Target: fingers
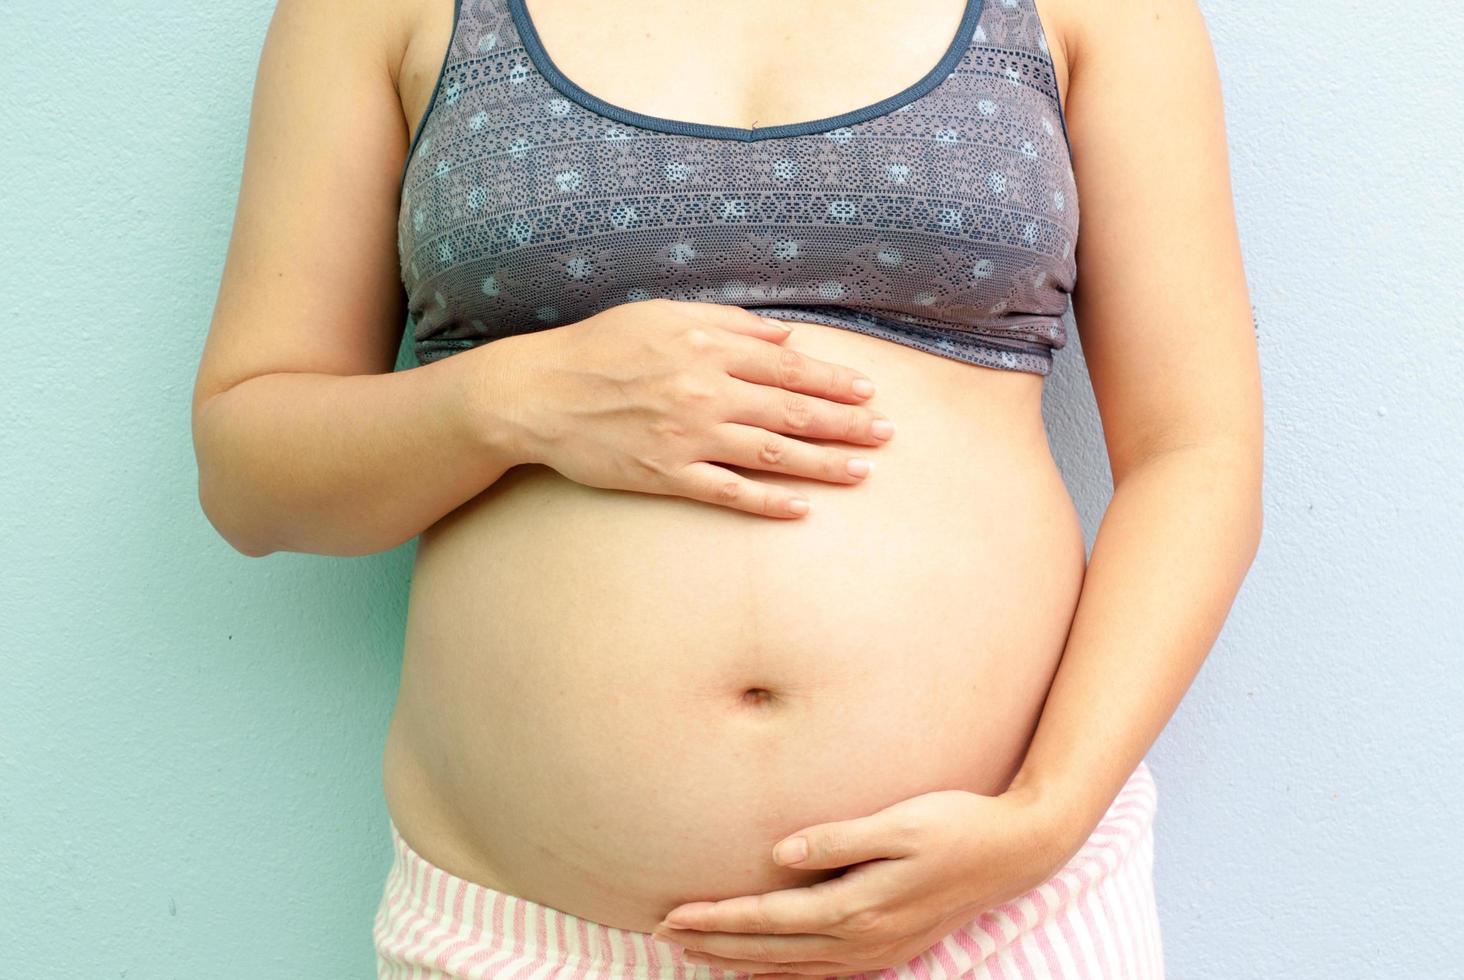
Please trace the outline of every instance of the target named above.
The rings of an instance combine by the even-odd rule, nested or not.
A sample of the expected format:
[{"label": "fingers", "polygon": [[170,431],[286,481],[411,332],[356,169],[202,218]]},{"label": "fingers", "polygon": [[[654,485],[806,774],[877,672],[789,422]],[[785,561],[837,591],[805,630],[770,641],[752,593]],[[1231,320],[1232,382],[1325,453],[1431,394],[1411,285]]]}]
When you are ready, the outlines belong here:
[{"label": "fingers", "polygon": [[[807,514],[810,503],[796,490],[757,482],[733,471],[730,467],[771,471],[834,483],[859,483],[873,470],[873,462],[849,451],[813,445],[809,440],[831,440],[877,447],[893,436],[893,424],[879,413],[857,404],[873,394],[873,383],[853,369],[757,341],[786,339],[788,332],[776,321],[737,306],[663,299],[646,301],[695,323],[683,335],[703,371],[719,368],[727,386],[722,417],[711,432],[713,446],[699,448],[697,460],[676,470],[674,494],[763,516],[791,518]],[[709,393],[703,384],[688,397],[699,410]]]},{"label": "fingers", "polygon": [[[857,931],[865,912],[859,901],[857,888],[839,876],[802,887],[782,889],[759,894],[740,896],[715,902],[686,918],[688,928],[680,931],[800,937],[806,942],[811,936],[844,936]],[[852,921],[855,928],[851,930],[845,926]],[[695,942],[689,934],[685,941]]]},{"label": "fingers", "polygon": [[818,397],[753,384],[733,378],[732,382],[740,389],[730,401],[727,420],[806,439],[827,439],[873,446],[881,445],[893,435],[893,423],[879,412],[861,406],[843,405]]},{"label": "fingers", "polygon": [[747,309],[733,305],[660,299],[647,301],[674,304],[677,314],[713,326],[718,326],[732,332],[733,336],[724,338],[729,342],[728,372],[744,380],[846,402],[859,402],[874,394],[874,383],[861,372],[849,367],[821,360],[800,352],[787,349],[770,349],[760,343],[738,343],[737,336],[780,342],[790,335],[791,327],[775,319],[761,316]]},{"label": "fingers", "polygon": [[716,462],[756,470],[763,470],[833,483],[852,484],[862,482],[874,467],[874,462],[855,453],[836,448],[819,446],[754,426],[728,422],[714,427],[711,434],[718,447],[710,459]]},{"label": "fingers", "polygon": [[825,959],[792,958],[791,954],[776,954],[771,959],[746,959],[699,952],[692,948],[683,956],[691,963],[705,965],[714,969],[755,974],[757,980],[791,976],[804,980],[827,977],[835,979],[865,972],[848,963],[840,963]]},{"label": "fingers", "polygon": [[[715,331],[702,338],[706,350],[720,356],[722,368],[734,380],[754,387],[742,405],[743,416],[728,419],[802,437],[833,439],[877,445],[893,436],[893,423],[878,412],[862,407],[844,407],[871,397],[875,389],[872,381],[853,368],[817,359],[799,351],[756,343],[756,337]],[[709,314],[705,309],[687,313],[698,318],[715,317],[721,324],[738,323],[755,335],[759,330],[743,320],[774,322],[737,307],[690,303],[686,307],[704,306],[720,312]]]},{"label": "fingers", "polygon": [[795,490],[758,482],[710,462],[699,461],[687,465],[678,472],[677,495],[767,517],[786,518],[802,517],[808,510],[808,500]]},{"label": "fingers", "polygon": [[[729,374],[745,381],[848,403],[861,402],[874,393],[873,383],[861,372],[843,365],[827,362],[790,348],[770,348],[765,345],[740,341],[730,337],[724,365]],[[856,391],[855,382],[864,382]]]},{"label": "fingers", "polygon": [[677,313],[707,324],[777,343],[786,339],[791,334],[791,327],[786,326],[771,318],[763,317],[750,310],[738,306],[695,301],[681,301],[661,298],[649,302],[675,303]]}]

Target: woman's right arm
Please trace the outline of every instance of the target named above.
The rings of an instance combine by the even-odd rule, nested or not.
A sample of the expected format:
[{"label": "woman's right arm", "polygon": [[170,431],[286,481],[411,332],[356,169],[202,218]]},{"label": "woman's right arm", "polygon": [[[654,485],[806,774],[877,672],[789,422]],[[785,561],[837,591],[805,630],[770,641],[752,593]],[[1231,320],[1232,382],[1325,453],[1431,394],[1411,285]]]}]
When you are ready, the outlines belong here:
[{"label": "woman's right arm", "polygon": [[201,506],[210,522],[235,549],[251,557],[289,551],[345,556],[369,554],[402,544],[484,489],[518,461],[510,421],[515,373],[505,366],[525,336],[508,338],[408,371],[393,372],[405,317],[396,244],[399,181],[408,133],[394,80],[402,56],[387,39],[406,36],[405,27],[390,20],[404,4],[337,0],[280,0],[269,25],[256,77],[240,193],[219,293],[195,385],[192,417]]},{"label": "woman's right arm", "polygon": [[572,325],[509,336],[413,369],[393,372],[404,316],[396,242],[400,178],[407,138],[392,65],[403,62],[380,38],[410,34],[389,21],[404,5],[385,0],[280,0],[267,34],[256,83],[238,207],[217,303],[193,396],[193,427],[201,506],[219,533],[242,553],[258,557],[282,550],[346,556],[382,551],[408,541],[520,463],[542,464],[591,487],[687,497],[780,520],[801,516],[799,489],[752,479],[728,467],[770,471],[830,483],[858,483],[867,471],[847,466],[857,450],[809,443],[810,438],[872,448],[890,437],[855,385],[862,372],[787,349],[787,329],[737,306],[661,299],[614,306]]}]

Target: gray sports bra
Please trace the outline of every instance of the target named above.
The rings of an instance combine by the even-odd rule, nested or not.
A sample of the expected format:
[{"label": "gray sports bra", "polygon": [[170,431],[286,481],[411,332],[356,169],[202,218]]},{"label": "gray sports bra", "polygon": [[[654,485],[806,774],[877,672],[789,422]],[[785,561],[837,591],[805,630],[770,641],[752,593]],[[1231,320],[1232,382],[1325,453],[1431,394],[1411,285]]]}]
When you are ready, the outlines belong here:
[{"label": "gray sports bra", "polygon": [[1032,0],[969,0],[953,42],[940,62],[915,84],[875,104],[818,120],[748,129],[673,120],[631,111],[596,98],[561,73],[546,53],[522,0],[457,0],[449,47],[432,98],[412,142],[402,176],[398,245],[416,358],[421,364],[509,335],[567,325],[619,304],[658,297],[739,305],[776,318],[831,324],[943,356],[990,367],[1046,374],[1067,337],[1062,319],[1075,281],[1078,204],[1066,127],[1045,35]]}]

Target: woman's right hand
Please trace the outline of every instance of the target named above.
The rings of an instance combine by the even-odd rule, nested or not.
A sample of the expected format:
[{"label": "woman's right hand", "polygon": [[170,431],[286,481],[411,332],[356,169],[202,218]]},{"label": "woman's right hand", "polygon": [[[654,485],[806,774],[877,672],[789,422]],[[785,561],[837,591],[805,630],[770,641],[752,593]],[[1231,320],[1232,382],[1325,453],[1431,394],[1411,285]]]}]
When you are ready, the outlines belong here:
[{"label": "woman's right hand", "polygon": [[657,298],[618,305],[575,323],[527,335],[514,364],[518,400],[513,407],[520,461],[547,465],[567,478],[592,487],[681,496],[769,517],[794,518],[807,511],[806,501],[794,489],[745,477],[722,464],[844,484],[862,481],[847,465],[861,454],[802,441],[819,438],[876,447],[889,438],[890,426],[877,435],[871,424],[884,416],[858,404],[874,392],[853,389],[862,373],[779,346],[790,333],[776,322],[738,306]]}]

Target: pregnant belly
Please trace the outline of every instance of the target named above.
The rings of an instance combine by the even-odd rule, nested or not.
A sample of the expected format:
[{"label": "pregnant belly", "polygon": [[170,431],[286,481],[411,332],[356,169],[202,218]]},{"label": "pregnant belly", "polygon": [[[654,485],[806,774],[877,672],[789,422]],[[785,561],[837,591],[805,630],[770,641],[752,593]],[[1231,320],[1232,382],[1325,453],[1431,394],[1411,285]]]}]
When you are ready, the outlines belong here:
[{"label": "pregnant belly", "polygon": [[401,688],[387,740],[383,772],[388,808],[406,840],[425,857],[454,874],[608,925],[648,932],[672,906],[815,883],[839,872],[783,869],[770,862],[772,844],[806,824],[863,816],[910,796],[943,788],[999,794],[1022,762],[1070,625],[1085,567],[1081,526],[1049,451],[1040,413],[1042,376],[969,365],[835,327],[799,323],[786,345],[867,372],[879,389],[868,405],[895,420],[892,441],[863,451],[877,469],[861,484],[839,485],[748,469],[744,476],[803,489],[813,506],[803,519],[775,520],[683,498],[589,488],[538,465],[521,465],[427,531],[419,543],[411,590]]}]

